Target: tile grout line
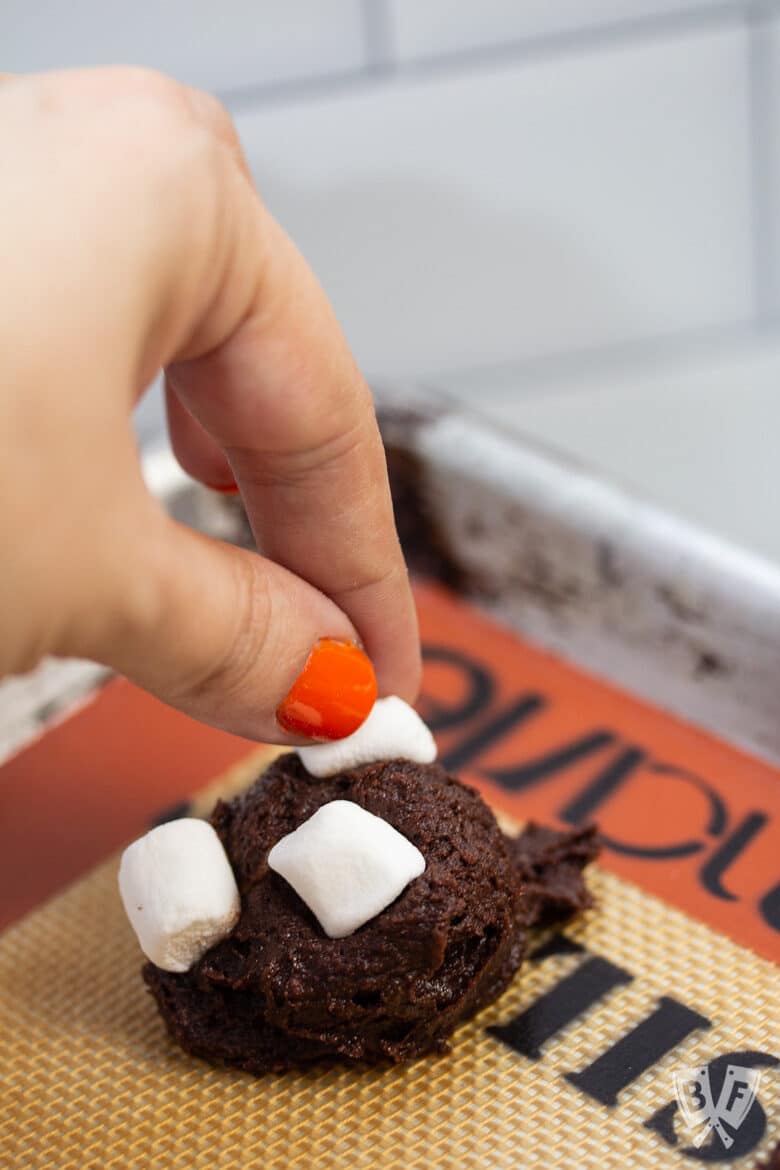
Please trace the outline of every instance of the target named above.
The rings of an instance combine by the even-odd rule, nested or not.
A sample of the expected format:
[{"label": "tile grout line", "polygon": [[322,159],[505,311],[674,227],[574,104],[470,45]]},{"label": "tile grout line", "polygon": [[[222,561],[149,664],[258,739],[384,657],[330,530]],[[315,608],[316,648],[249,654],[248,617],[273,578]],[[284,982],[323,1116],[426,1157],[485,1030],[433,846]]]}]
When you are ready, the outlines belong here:
[{"label": "tile grout line", "polygon": [[778,4],[759,1],[750,5],[746,14],[748,37],[750,167],[754,302],[756,321],[760,328],[776,323],[778,306],[776,269],[779,261],[777,236],[774,227],[776,219],[774,204],[780,193],[774,189],[772,160],[775,150],[775,120],[772,97],[773,67],[771,48],[766,39],[766,27],[771,18],[778,15]]},{"label": "tile grout line", "polygon": [[[399,71],[404,77],[483,65],[510,63],[515,60],[519,63],[576,52],[588,52],[617,45],[632,44],[642,40],[674,33],[696,32],[718,26],[727,21],[734,22],[744,20],[748,6],[758,0],[711,0],[706,4],[692,9],[680,8],[614,19],[602,22],[576,24],[568,28],[516,37],[507,40],[424,55],[399,64]],[[780,0],[767,0],[775,4]]]},{"label": "tile grout line", "polygon": [[374,75],[388,72],[392,67],[395,55],[393,48],[392,21],[388,0],[361,0],[366,71]]},{"label": "tile grout line", "polygon": [[[392,22],[386,0],[364,0],[363,10],[366,62],[363,67],[326,74],[314,74],[307,78],[218,90],[216,96],[238,113],[260,105],[282,104],[359,92],[385,81],[428,81],[487,68],[498,68],[554,58],[571,53],[586,53],[677,33],[697,32],[745,20],[751,0],[716,0],[702,8],[670,11],[555,32],[434,54],[407,61],[399,61],[392,46]],[[385,55],[383,60],[375,58],[377,53]]]}]

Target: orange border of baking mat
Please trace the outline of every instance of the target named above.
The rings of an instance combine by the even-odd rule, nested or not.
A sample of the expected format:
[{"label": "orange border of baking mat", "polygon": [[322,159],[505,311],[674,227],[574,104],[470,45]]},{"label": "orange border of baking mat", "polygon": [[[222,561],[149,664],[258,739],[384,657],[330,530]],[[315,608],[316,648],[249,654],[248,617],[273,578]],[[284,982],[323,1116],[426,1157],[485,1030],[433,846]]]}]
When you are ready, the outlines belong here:
[{"label": "orange border of baking mat", "polygon": [[[437,729],[442,761],[519,821],[533,817],[562,824],[596,818],[609,841],[601,864],[775,961],[780,963],[780,771],[536,649],[439,586],[417,583],[416,594],[427,659],[421,708]],[[20,915],[141,831],[168,806],[185,799],[257,746],[197,724],[117,679],[91,703],[0,769],[0,925]]]},{"label": "orange border of baking mat", "polygon": [[100,862],[129,839],[148,829],[150,821],[184,800],[259,746],[193,721],[120,678],[108,683],[89,703],[0,767],[0,927],[6,925]]}]

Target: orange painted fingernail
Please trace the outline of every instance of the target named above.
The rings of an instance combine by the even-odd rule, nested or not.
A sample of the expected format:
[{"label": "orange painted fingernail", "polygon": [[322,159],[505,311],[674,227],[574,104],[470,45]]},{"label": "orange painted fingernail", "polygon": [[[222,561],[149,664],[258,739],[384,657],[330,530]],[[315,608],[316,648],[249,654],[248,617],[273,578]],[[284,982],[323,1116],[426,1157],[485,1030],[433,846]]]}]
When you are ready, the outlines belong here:
[{"label": "orange painted fingernail", "polygon": [[277,720],[282,729],[289,733],[317,740],[330,740],[343,738],[353,733],[366,719],[377,697],[377,684],[372,664],[366,654],[352,642],[323,638],[314,646],[303,669],[277,711]]},{"label": "orange painted fingernail", "polygon": [[206,486],[211,490],[224,494],[238,494],[240,489],[236,483],[226,484],[228,485],[206,484]]}]

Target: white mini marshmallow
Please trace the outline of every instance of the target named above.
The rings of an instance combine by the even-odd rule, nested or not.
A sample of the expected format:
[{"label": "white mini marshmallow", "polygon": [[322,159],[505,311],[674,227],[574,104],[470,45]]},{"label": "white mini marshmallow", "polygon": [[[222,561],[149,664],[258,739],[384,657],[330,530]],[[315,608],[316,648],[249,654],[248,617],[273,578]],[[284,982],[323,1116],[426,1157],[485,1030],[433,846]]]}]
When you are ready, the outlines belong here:
[{"label": "white mini marshmallow", "polygon": [[319,778],[330,776],[365,763],[400,758],[422,763],[429,763],[436,759],[436,745],[430,730],[411,706],[397,696],[390,696],[376,701],[367,719],[353,734],[343,739],[296,749],[309,774]]},{"label": "white mini marshmallow", "polygon": [[240,898],[232,868],[217,833],[208,822],[191,818],[182,818],[160,825],[130,845],[123,853],[119,871],[119,888],[125,910],[145,955],[158,967],[171,972],[186,972],[205,952],[231,932],[240,914]]},{"label": "white mini marshmallow", "polygon": [[329,937],[340,938],[350,934],[383,910],[425,869],[425,859],[419,850],[387,822],[350,801],[336,800],[323,806],[293,832],[283,837],[268,854],[268,866],[285,878],[314,914]]}]

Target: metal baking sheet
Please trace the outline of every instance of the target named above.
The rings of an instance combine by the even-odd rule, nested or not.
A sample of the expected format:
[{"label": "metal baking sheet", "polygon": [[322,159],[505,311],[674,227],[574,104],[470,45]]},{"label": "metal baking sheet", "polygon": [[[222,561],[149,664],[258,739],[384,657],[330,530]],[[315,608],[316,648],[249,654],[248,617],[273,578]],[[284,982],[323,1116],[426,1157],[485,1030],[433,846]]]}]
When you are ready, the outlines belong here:
[{"label": "metal baking sheet", "polygon": [[593,471],[478,417],[444,395],[413,388],[384,388],[377,397],[390,464],[396,471],[397,491],[413,499],[439,552],[438,570],[463,593],[529,639],[681,717],[775,761],[780,758],[780,568],[686,522],[611,483]]}]

